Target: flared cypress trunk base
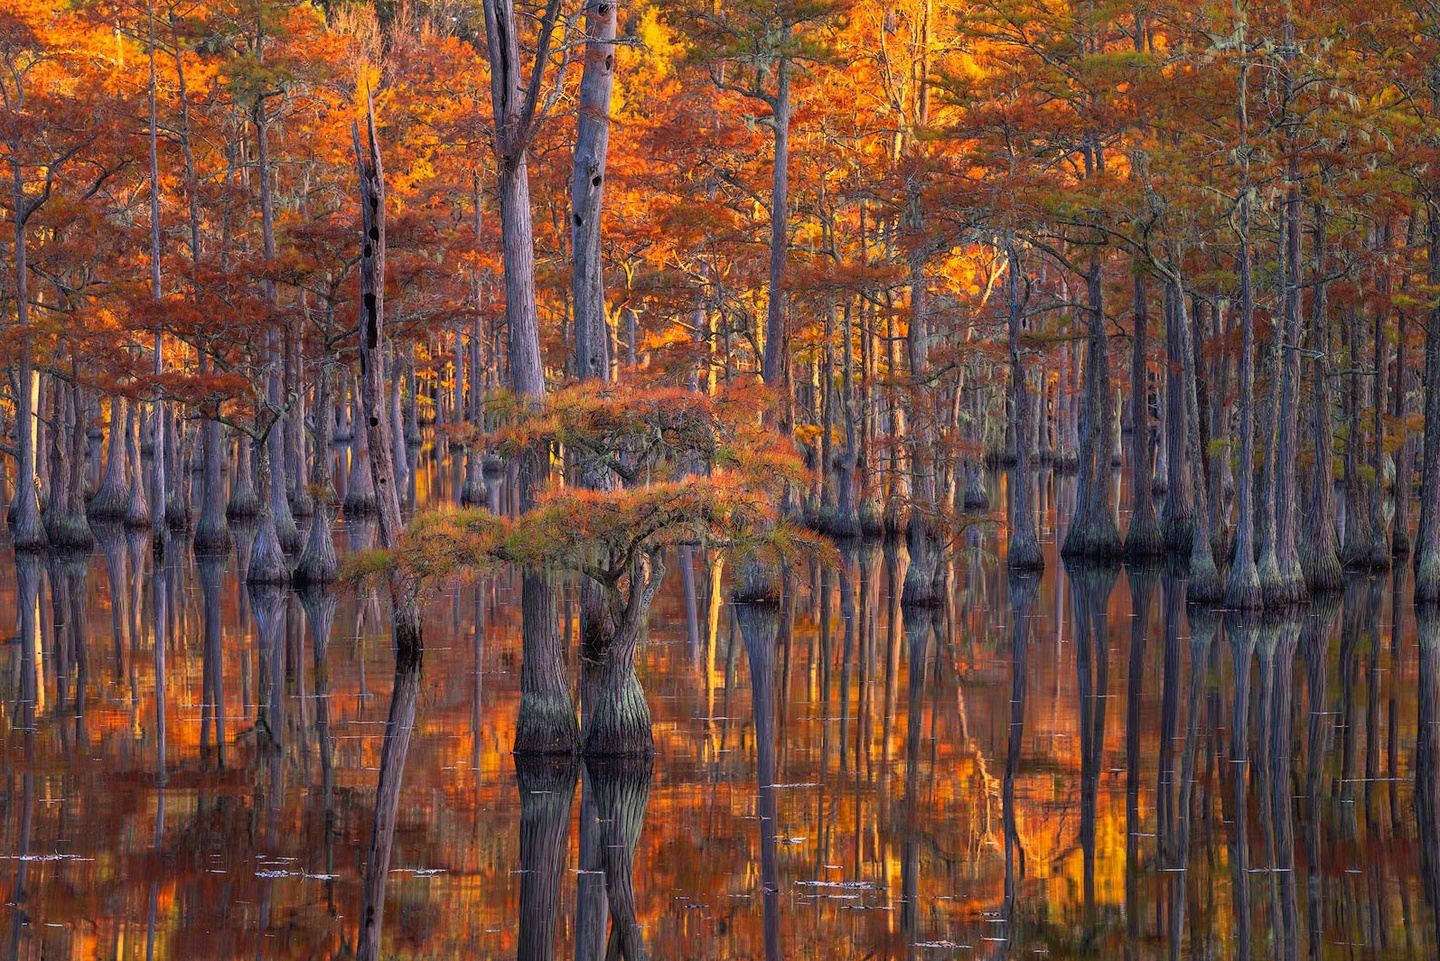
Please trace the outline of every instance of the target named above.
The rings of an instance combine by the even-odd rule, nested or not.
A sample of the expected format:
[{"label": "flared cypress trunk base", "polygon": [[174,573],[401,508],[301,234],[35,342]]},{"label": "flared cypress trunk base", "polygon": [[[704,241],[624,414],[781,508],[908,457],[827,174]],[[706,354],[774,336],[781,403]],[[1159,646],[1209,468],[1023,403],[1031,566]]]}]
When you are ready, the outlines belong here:
[{"label": "flared cypress trunk base", "polygon": [[481,463],[480,455],[473,453],[467,455],[465,467],[465,477],[460,496],[461,506],[484,506],[487,502],[488,492]]},{"label": "flared cypress trunk base", "polygon": [[228,549],[231,542],[230,531],[222,513],[207,509],[202,511],[193,533],[192,542],[194,549],[197,553],[219,553]]},{"label": "flared cypress trunk base", "polygon": [[1224,603],[1228,607],[1243,611],[1255,611],[1263,608],[1263,601],[1261,579],[1253,558],[1237,556],[1231,564],[1225,590]]},{"label": "flared cypress trunk base", "polygon": [[966,480],[963,501],[963,510],[976,512],[988,510],[990,504],[988,494],[983,484],[983,479],[979,471],[972,465],[967,464],[965,475]]},{"label": "flared cypress trunk base", "polygon": [[1061,548],[1061,555],[1067,558],[1102,560],[1116,559],[1124,556],[1124,546],[1115,523],[1107,512],[1096,512],[1087,517],[1079,513],[1073,520]]},{"label": "flared cypress trunk base", "polygon": [[861,533],[861,525],[857,514],[843,512],[839,506],[833,503],[822,503],[812,511],[808,523],[812,529],[829,537],[837,539],[849,539],[859,537]]},{"label": "flared cypress trunk base", "polygon": [[287,585],[291,579],[290,571],[277,537],[273,520],[267,515],[261,517],[251,549],[245,577],[246,583],[254,585]]},{"label": "flared cypress trunk base", "polygon": [[574,756],[578,751],[580,740],[578,725],[569,691],[522,691],[512,753],[522,757],[549,756]]},{"label": "flared cypress trunk base", "polygon": [[1207,542],[1205,545],[1193,544],[1190,554],[1187,578],[1186,596],[1189,601],[1200,603],[1215,603],[1224,599],[1225,587]]},{"label": "flared cypress trunk base", "polygon": [[289,495],[289,500],[292,517],[298,519],[312,517],[316,507],[315,498],[306,490],[302,488],[298,488]]},{"label": "flared cypress trunk base", "polygon": [[1152,517],[1146,521],[1132,521],[1127,533],[1124,546],[1124,553],[1127,558],[1152,558],[1161,556],[1167,551],[1166,538],[1158,522]]},{"label": "flared cypress trunk base", "polygon": [[145,528],[151,526],[151,514],[143,491],[138,484],[131,487],[124,516],[124,525],[129,528]]},{"label": "flared cypress trunk base", "polygon": [[178,493],[173,493],[167,499],[165,510],[165,524],[172,531],[184,531],[189,529],[191,522],[191,513],[189,505],[184,502]]},{"label": "flared cypress trunk base", "polygon": [[1006,563],[1009,570],[1016,572],[1039,572],[1045,568],[1045,560],[1039,544],[1033,532],[1013,538],[1008,546]]},{"label": "flared cypress trunk base", "polygon": [[1261,589],[1263,605],[1268,609],[1281,609],[1303,603],[1308,599],[1304,575],[1298,561],[1292,560],[1288,563],[1276,563],[1272,568],[1269,564],[1261,568]]},{"label": "flared cypress trunk base", "polygon": [[1440,552],[1424,550],[1423,546],[1416,559],[1414,600],[1416,605],[1440,603]]},{"label": "flared cypress trunk base", "polygon": [[337,574],[338,564],[333,541],[333,528],[328,505],[318,505],[305,545],[292,576],[295,585],[321,585],[333,582]]},{"label": "flared cypress trunk base", "polygon": [[128,502],[128,490],[121,486],[103,483],[91,498],[87,506],[87,516],[92,520],[100,522],[121,521],[125,518]]},{"label": "flared cypress trunk base", "polygon": [[1162,511],[1161,528],[1166,553],[1184,556],[1190,551],[1193,534],[1193,520],[1189,511],[1167,510]]},{"label": "flared cypress trunk base", "polygon": [[777,602],[781,597],[783,582],[783,573],[779,565],[750,557],[740,563],[732,590],[732,597],[736,603],[754,603]]},{"label": "flared cypress trunk base", "polygon": [[303,546],[304,542],[303,537],[293,518],[288,512],[277,517],[274,525],[277,538],[283,553],[288,556],[297,554]]},{"label": "flared cypress trunk base", "polygon": [[56,550],[78,551],[90,549],[95,543],[93,534],[86,517],[70,514],[60,514],[52,517],[45,527],[49,545]]},{"label": "flared cypress trunk base", "polygon": [[587,757],[648,757],[654,754],[654,746],[650,713],[644,692],[634,672],[633,659],[617,657],[598,665],[589,665],[594,675],[585,685],[590,698],[581,739],[583,755]]},{"label": "flared cypress trunk base", "polygon": [[33,552],[45,549],[48,544],[46,532],[34,495],[30,494],[30,504],[17,503],[13,505],[10,517],[12,544],[15,551]]},{"label": "flared cypress trunk base", "polygon": [[342,511],[345,517],[352,518],[375,517],[378,512],[378,505],[377,500],[373,492],[366,495],[355,494],[352,492],[348,492],[342,504]]},{"label": "flared cypress trunk base", "polygon": [[227,504],[225,512],[228,519],[249,518],[257,517],[260,513],[261,505],[258,495],[252,484],[242,484],[235,487]]},{"label": "flared cypress trunk base", "polygon": [[1302,555],[1301,564],[1305,585],[1310,596],[1336,593],[1343,590],[1343,569],[1332,544],[1328,550],[1308,551]]},{"label": "flared cypress trunk base", "polygon": [[861,500],[857,512],[862,535],[866,537],[878,537],[884,534],[884,525],[882,517],[882,512],[878,503],[874,498],[867,497]]},{"label": "flared cypress trunk base", "polygon": [[902,606],[912,608],[928,608],[942,606],[947,598],[940,566],[936,558],[937,550],[932,546],[928,546],[912,552],[905,576],[901,598]]}]

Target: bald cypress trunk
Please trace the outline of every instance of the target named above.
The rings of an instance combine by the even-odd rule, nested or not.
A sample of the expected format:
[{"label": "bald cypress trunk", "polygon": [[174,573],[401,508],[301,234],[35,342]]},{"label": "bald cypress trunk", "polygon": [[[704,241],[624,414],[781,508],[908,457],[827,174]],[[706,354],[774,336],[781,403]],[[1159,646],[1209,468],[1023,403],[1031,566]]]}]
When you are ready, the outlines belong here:
[{"label": "bald cypress trunk", "polygon": [[1226,588],[1225,601],[1228,606],[1244,609],[1255,609],[1262,605],[1260,577],[1256,564],[1255,519],[1256,498],[1253,487],[1256,470],[1254,394],[1255,342],[1250,238],[1249,233],[1250,217],[1249,180],[1243,186],[1239,205],[1240,243],[1240,304],[1242,337],[1238,396],[1241,452],[1239,470],[1238,513],[1234,546]]},{"label": "bald cypress trunk", "polygon": [[47,541],[40,515],[39,492],[36,483],[36,407],[38,391],[38,376],[34,369],[28,320],[29,304],[27,249],[27,224],[29,217],[44,201],[49,192],[37,198],[28,198],[24,188],[24,175],[19,160],[11,160],[12,173],[14,224],[13,275],[18,336],[18,376],[16,414],[17,468],[16,487],[10,513],[12,543],[17,551],[41,550]]},{"label": "bald cypress trunk", "polygon": [[[1206,502],[1207,482],[1203,468],[1204,447],[1201,442],[1195,349],[1186,306],[1184,289],[1177,276],[1175,296],[1177,331],[1180,335],[1186,436],[1185,457],[1189,468],[1191,489],[1197,504]],[[1220,600],[1224,589],[1216,564],[1211,539],[1210,517],[1206,510],[1194,510],[1192,515],[1187,598],[1197,601]],[[1180,257],[1172,257],[1172,269],[1178,273]]]},{"label": "bald cypress trunk", "polygon": [[[539,404],[546,391],[535,296],[535,259],[527,155],[535,124],[540,76],[545,69],[559,5],[548,6],[541,20],[530,83],[523,79],[514,0],[484,0],[487,52],[490,68],[494,142],[499,182],[509,364],[512,390],[524,403]],[[550,585],[544,571],[533,570],[522,572],[522,639],[521,702],[514,748],[517,753],[573,753],[578,746],[579,734],[564,659],[556,630]],[[518,457],[519,509],[528,510],[548,477],[549,445],[533,444]]]},{"label": "bald cypress trunk", "polygon": [[1167,551],[1177,554],[1188,552],[1190,544],[1193,505],[1188,464],[1186,458],[1186,411],[1182,335],[1178,322],[1173,285],[1167,284],[1164,299],[1166,362],[1165,388],[1166,392],[1164,441],[1166,445],[1166,497],[1161,516]]},{"label": "bald cypress trunk", "polygon": [[[1421,510],[1415,558],[1415,597],[1417,604],[1440,602],[1440,517],[1436,514],[1440,503],[1440,304],[1426,312],[1424,379],[1423,383],[1424,423],[1420,503]],[[1440,204],[1432,199],[1427,204],[1428,282],[1433,286],[1440,285]]]},{"label": "bald cypress trunk", "polygon": [[1008,324],[1008,341],[1012,406],[1017,429],[1016,464],[1009,488],[1010,528],[1006,565],[1013,570],[1043,570],[1044,562],[1036,532],[1032,498],[1033,484],[1030,445],[1027,440],[1032,417],[1027,375],[1020,358],[1020,337],[1024,305],[1021,299],[1019,278],[1020,260],[1012,241],[1006,248],[1008,266],[1006,283]]},{"label": "bald cypress trunk", "polygon": [[1125,554],[1130,557],[1152,557],[1163,553],[1165,544],[1163,532],[1156,517],[1150,480],[1152,472],[1147,383],[1148,299],[1144,275],[1137,273],[1134,282],[1134,335],[1132,341],[1131,375],[1132,385],[1132,419],[1130,457],[1130,495],[1131,501],[1130,524],[1125,543]]},{"label": "bald cypress trunk", "polygon": [[[194,546],[199,551],[219,551],[228,547],[230,540],[224,501],[224,479],[227,466],[220,424],[213,416],[207,416],[201,424],[202,467],[201,506],[194,534]],[[201,375],[209,373],[209,354],[202,349],[199,354]]]},{"label": "bald cypress trunk", "polygon": [[1327,285],[1324,278],[1329,268],[1326,233],[1327,215],[1325,208],[1318,203],[1314,206],[1313,227],[1316,282],[1313,289],[1311,325],[1309,426],[1314,457],[1311,479],[1311,495],[1306,517],[1302,562],[1307,584],[1312,593],[1339,591],[1343,585],[1336,533],[1333,464],[1333,430],[1331,415],[1330,319],[1327,302]]},{"label": "bald cypress trunk", "polygon": [[[284,359],[279,332],[273,327],[267,331],[265,341],[265,377],[268,420],[265,435],[265,450],[261,452],[260,461],[264,466],[260,472],[259,496],[266,500],[266,509],[261,512],[260,538],[268,537],[264,529],[272,524],[279,544],[285,554],[292,554],[300,549],[301,538],[291,511],[285,483],[286,471],[283,419],[286,407],[283,380]],[[275,262],[274,214],[268,134],[269,121],[263,97],[256,100],[253,111],[256,140],[263,250],[267,263]],[[278,306],[278,292],[273,281],[265,280],[266,295],[273,309]]]},{"label": "bald cypress trunk", "polygon": [[337,572],[338,566],[333,540],[333,519],[335,492],[333,487],[329,409],[330,401],[331,366],[327,359],[320,365],[316,407],[318,429],[315,444],[315,460],[314,483],[317,492],[313,499],[313,516],[305,547],[298,561],[294,576],[298,583],[321,584],[332,582]]},{"label": "bald cypress trunk", "polygon": [[[1238,516],[1234,546],[1225,594],[1226,605],[1242,609],[1254,609],[1262,606],[1260,575],[1256,565],[1256,498],[1253,485],[1256,472],[1255,377],[1255,328],[1252,272],[1250,150],[1248,139],[1248,102],[1247,91],[1248,65],[1241,64],[1239,78],[1238,111],[1240,142],[1237,152],[1241,170],[1238,207],[1239,271],[1242,340],[1240,360],[1240,380],[1238,394],[1241,454],[1239,469]],[[1272,449],[1271,437],[1262,440],[1262,456]],[[1239,29],[1244,37],[1243,20]]]},{"label": "bald cypress trunk", "polygon": [[1288,19],[1285,25],[1286,47],[1286,68],[1284,77],[1287,148],[1285,198],[1283,210],[1283,337],[1280,343],[1280,395],[1275,467],[1275,517],[1278,576],[1276,583],[1267,587],[1267,604],[1280,605],[1298,602],[1306,597],[1306,585],[1298,550],[1299,515],[1296,472],[1299,450],[1300,317],[1302,236],[1301,229],[1302,209],[1298,150],[1290,105],[1295,86],[1291,65],[1294,54],[1294,26]]},{"label": "bald cypress trunk", "polygon": [[1085,312],[1087,333],[1083,409],[1075,509],[1061,552],[1067,556],[1097,558],[1114,558],[1124,551],[1118,530],[1110,474],[1114,440],[1113,393],[1111,387],[1108,342],[1105,325],[1101,264],[1097,257],[1090,265],[1085,274],[1087,303]]},{"label": "bald cypress trunk", "polygon": [[88,513],[91,518],[98,521],[120,520],[124,517],[128,491],[127,483],[129,478],[128,449],[124,427],[127,404],[123,398],[117,395],[111,398],[109,409],[109,425],[105,469],[101,484],[89,503]]}]

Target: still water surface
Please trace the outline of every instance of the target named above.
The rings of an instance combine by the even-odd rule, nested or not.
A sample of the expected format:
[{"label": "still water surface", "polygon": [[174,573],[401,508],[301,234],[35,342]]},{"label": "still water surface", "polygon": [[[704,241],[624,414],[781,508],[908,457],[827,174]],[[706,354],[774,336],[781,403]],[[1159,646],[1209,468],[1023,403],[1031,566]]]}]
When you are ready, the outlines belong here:
[{"label": "still water surface", "polygon": [[[1051,562],[1039,582],[1008,578],[994,531],[975,530],[954,550],[950,604],[939,612],[902,612],[896,602],[905,555],[874,545],[847,551],[838,569],[797,571],[792,597],[776,611],[730,604],[725,568],[699,552],[672,558],[639,666],[657,725],[654,764],[521,765],[508,754],[519,695],[519,578],[507,575],[456,584],[432,597],[388,881],[384,955],[402,958],[605,958],[608,938],[657,959],[1026,958],[1437,958],[1435,899],[1440,892],[1440,645],[1433,625],[1416,626],[1405,577],[1353,580],[1342,598],[1292,619],[1247,626],[1188,613],[1183,583],[1158,570],[1064,570],[1053,556],[1054,528],[1045,531]],[[0,907],[3,959],[336,958],[351,951],[395,671],[384,604],[377,592],[343,585],[327,593],[250,595],[238,575],[245,537],[227,557],[200,561],[178,547],[156,569],[145,538],[112,531],[89,558],[0,559]],[[563,586],[562,629],[573,637],[573,585]],[[636,921],[606,934],[608,909]],[[364,543],[366,530],[340,528],[343,543]]]}]

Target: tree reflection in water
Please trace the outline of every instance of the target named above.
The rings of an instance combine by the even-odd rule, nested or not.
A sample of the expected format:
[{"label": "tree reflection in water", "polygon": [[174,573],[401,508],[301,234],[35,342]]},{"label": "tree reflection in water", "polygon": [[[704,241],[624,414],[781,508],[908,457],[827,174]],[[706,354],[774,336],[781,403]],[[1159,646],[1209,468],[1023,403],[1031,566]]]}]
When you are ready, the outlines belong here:
[{"label": "tree reflection in water", "polygon": [[[440,590],[426,608],[427,660],[395,663],[385,602],[367,586],[293,592],[245,588],[240,576],[250,533],[239,524],[231,554],[193,557],[174,539],[158,567],[146,537],[99,525],[94,555],[4,558],[0,603],[17,630],[0,649],[0,779],[1,957],[418,958],[446,957],[783,959],[1120,956],[1129,959],[1385,957],[1413,961],[1435,957],[1440,878],[1437,625],[1434,611],[1412,613],[1409,580],[1353,579],[1348,593],[1281,619],[1245,620],[1185,604],[1185,581],[1169,571],[1106,568],[1053,566],[1037,579],[1010,578],[978,524],[955,552],[944,604],[906,609],[899,601],[908,563],[903,544],[877,542],[842,551],[835,567],[793,570],[782,604],[734,604],[717,554],[694,547],[693,606],[674,560],[638,670],[653,705],[657,754],[652,761],[511,760],[518,687],[517,579],[507,570]],[[335,531],[349,550],[364,549],[374,530],[357,521]],[[573,589],[562,586],[556,622],[575,618]]]}]

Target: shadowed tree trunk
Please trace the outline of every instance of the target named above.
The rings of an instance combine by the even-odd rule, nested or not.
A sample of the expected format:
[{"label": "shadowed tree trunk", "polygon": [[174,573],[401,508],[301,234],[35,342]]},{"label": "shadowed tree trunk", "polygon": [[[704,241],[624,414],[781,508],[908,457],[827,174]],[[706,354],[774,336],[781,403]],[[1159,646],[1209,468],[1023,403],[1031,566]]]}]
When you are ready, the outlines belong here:
[{"label": "shadowed tree trunk", "polygon": [[1239,471],[1238,512],[1233,554],[1226,588],[1225,601],[1228,606],[1244,609],[1255,609],[1261,607],[1260,581],[1256,564],[1255,523],[1254,518],[1256,499],[1253,488],[1255,473],[1254,379],[1255,347],[1249,228],[1249,210],[1248,187],[1242,187],[1240,206],[1240,304],[1242,337],[1238,396],[1241,449]]},{"label": "shadowed tree trunk", "polygon": [[[1255,335],[1251,236],[1251,193],[1248,134],[1247,65],[1240,66],[1238,104],[1240,143],[1237,153],[1241,168],[1238,208],[1239,272],[1242,341],[1240,359],[1240,379],[1238,396],[1241,452],[1239,469],[1238,516],[1233,553],[1224,600],[1228,606],[1247,610],[1259,608],[1262,603],[1260,579],[1256,564],[1255,515],[1256,499],[1253,487],[1256,470],[1255,443]],[[1267,437],[1263,449],[1268,451],[1272,444]]]},{"label": "shadowed tree trunk", "polygon": [[[560,6],[557,1],[547,5],[539,25],[536,51],[528,84],[522,74],[518,31],[513,0],[483,0],[488,60],[490,65],[494,144],[498,166],[509,364],[513,392],[526,403],[538,403],[546,391],[535,296],[535,259],[527,155],[536,124],[540,89]],[[543,571],[522,572],[522,641],[521,702],[514,747],[517,753],[572,753],[580,741],[561,645],[556,630],[551,585]],[[529,510],[548,475],[549,446],[536,443],[520,454],[518,469],[520,511]]]},{"label": "shadowed tree trunk", "polygon": [[1087,333],[1082,425],[1076,495],[1076,508],[1062,546],[1062,553],[1067,556],[1097,558],[1116,557],[1124,551],[1116,521],[1112,487],[1110,458],[1114,445],[1113,393],[1110,383],[1109,354],[1105,323],[1101,264],[1096,258],[1085,272],[1087,303],[1085,311]]},{"label": "shadowed tree trunk", "polygon": [[[150,240],[149,260],[152,302],[158,307],[163,297],[161,265],[162,242],[158,152],[158,127],[156,85],[156,63],[154,2],[147,2],[148,108],[148,133]],[[167,503],[166,408],[158,393],[152,407],[153,434],[152,479],[149,499],[153,509],[154,519],[152,534],[156,552],[162,554],[168,538]],[[164,371],[163,335],[158,325],[154,333],[152,368],[157,384]]]},{"label": "shadowed tree trunk", "polygon": [[1187,433],[1183,349],[1180,339],[1184,335],[1179,327],[1173,285],[1167,283],[1164,296],[1164,312],[1166,359],[1165,383],[1166,399],[1164,415],[1166,419],[1164,434],[1166,475],[1166,499],[1160,516],[1167,550],[1175,555],[1189,552],[1191,538],[1192,496],[1186,450]]},{"label": "shadowed tree trunk", "polygon": [[87,510],[90,518],[97,521],[121,520],[124,516],[128,494],[129,467],[126,438],[124,427],[127,402],[117,395],[112,397],[110,404],[109,427],[105,470],[100,487],[91,499]]},{"label": "shadowed tree trunk", "polygon": [[16,415],[16,487],[10,509],[11,538],[14,548],[21,551],[40,550],[46,545],[46,537],[40,515],[39,494],[36,482],[36,408],[38,400],[38,373],[34,370],[28,320],[30,301],[27,255],[27,224],[30,216],[43,205],[50,195],[50,179],[41,195],[31,197],[26,194],[23,168],[13,150],[11,156],[14,226],[13,275],[18,343],[18,373]]},{"label": "shadowed tree trunk", "polygon": [[1306,518],[1302,566],[1310,592],[1315,593],[1339,591],[1344,586],[1335,526],[1335,504],[1333,466],[1333,430],[1331,419],[1330,317],[1327,307],[1327,285],[1324,278],[1330,268],[1327,255],[1327,210],[1317,203],[1314,207],[1313,224],[1316,278],[1312,296],[1309,423],[1314,459],[1311,476],[1311,496]]},{"label": "shadowed tree trunk", "polygon": [[226,518],[232,521],[239,519],[257,517],[260,512],[260,499],[255,484],[254,454],[255,446],[253,438],[243,433],[237,433],[235,437],[236,456],[234,462],[234,475],[226,508]]},{"label": "shadowed tree trunk", "polygon": [[[290,579],[290,572],[279,537],[272,512],[273,497],[259,500],[259,511],[256,521],[254,542],[251,547],[245,580],[251,584],[287,584]],[[256,412],[255,450],[257,469],[257,487],[262,490],[272,489],[271,465],[269,457],[271,446],[261,423],[264,412]],[[277,427],[273,419],[268,426],[271,432]]]},{"label": "shadowed tree trunk", "polygon": [[[286,415],[283,375],[284,358],[279,331],[272,326],[266,333],[265,343],[266,389],[269,414],[273,420],[265,436],[265,450],[258,452],[260,464],[259,495],[267,501],[268,511],[262,511],[258,539],[267,539],[266,527],[273,526],[280,548],[288,556],[301,548],[301,538],[292,513],[286,489],[287,464],[282,420]],[[266,262],[273,264],[276,258],[274,230],[274,206],[268,138],[269,119],[265,107],[265,97],[259,97],[254,105],[253,122],[256,133],[257,158],[261,213],[263,251]],[[267,279],[264,284],[267,298],[274,308],[279,301],[275,282]]]},{"label": "shadowed tree trunk", "polygon": [[1006,564],[1011,570],[1043,570],[1044,562],[1036,532],[1032,499],[1033,485],[1029,438],[1032,414],[1026,372],[1020,360],[1020,337],[1024,308],[1020,287],[1020,260],[1012,241],[1006,248],[1008,264],[1006,284],[1008,321],[1008,335],[1012,405],[1018,437],[1014,475],[1009,486],[1010,529]]},{"label": "shadowed tree trunk", "polygon": [[[361,392],[365,431],[370,451],[371,478],[376,492],[379,546],[385,550],[395,550],[403,530],[396,474],[390,457],[393,447],[389,421],[386,416],[382,379],[381,345],[384,341],[384,303],[386,228],[384,171],[375,126],[373,107],[367,104],[366,135],[363,147],[357,123],[351,130],[356,159],[362,215],[360,274],[361,312],[359,335],[361,370]],[[417,657],[423,646],[417,585],[403,572],[393,568],[388,577],[393,623],[393,640],[398,658]]]},{"label": "shadowed tree trunk", "polygon": [[1287,18],[1284,29],[1286,69],[1284,79],[1287,148],[1285,198],[1283,209],[1283,337],[1279,331],[1280,383],[1274,483],[1276,582],[1265,586],[1267,604],[1282,605],[1303,601],[1306,595],[1306,581],[1299,558],[1297,529],[1299,522],[1296,469],[1299,452],[1298,436],[1300,363],[1301,231],[1302,214],[1298,149],[1290,106],[1295,86],[1291,65],[1295,48],[1293,23]]},{"label": "shadowed tree trunk", "polygon": [[1165,545],[1164,535],[1155,514],[1151,481],[1152,471],[1147,382],[1148,299],[1144,275],[1137,273],[1134,282],[1134,336],[1132,342],[1132,423],[1130,453],[1130,492],[1131,502],[1130,523],[1125,542],[1125,552],[1128,557],[1153,557],[1163,553]]},{"label": "shadowed tree trunk", "polygon": [[[1424,412],[1424,428],[1422,444],[1421,507],[1415,564],[1415,598],[1417,603],[1440,601],[1440,518],[1436,515],[1440,502],[1440,303],[1426,312],[1425,355],[1423,382]],[[1440,285],[1440,197],[1427,202],[1428,282],[1433,286]]]},{"label": "shadowed tree trunk", "polygon": [[305,547],[298,561],[294,576],[298,584],[324,584],[333,580],[337,571],[337,561],[333,540],[333,508],[335,497],[333,485],[329,406],[330,406],[331,358],[327,356],[321,363],[316,397],[317,427],[314,449],[315,455],[314,482],[317,492],[312,501],[313,517]]},{"label": "shadowed tree trunk", "polygon": [[621,588],[615,586],[613,599],[601,585],[588,585],[592,593],[585,598],[593,603],[582,612],[581,664],[585,714],[581,740],[585,756],[650,755],[653,751],[650,713],[643,690],[634,671],[635,652],[653,600],[663,578],[664,568],[659,556],[642,554],[630,568],[622,606],[619,600]]},{"label": "shadowed tree trunk", "polygon": [[371,517],[378,511],[373,471],[370,458],[369,433],[366,424],[366,416],[361,395],[363,391],[357,382],[352,400],[355,408],[350,420],[359,427],[353,430],[352,447],[352,461],[346,479],[346,495],[341,509],[347,518]]},{"label": "shadowed tree trunk", "polygon": [[127,457],[130,474],[127,484],[128,493],[124,520],[125,526],[133,528],[145,528],[151,525],[151,515],[147,497],[141,452],[140,427],[137,405],[130,405],[124,426],[127,448]]},{"label": "shadowed tree trunk", "polygon": [[56,429],[54,433],[55,449],[60,458],[52,469],[52,484],[44,519],[49,543],[57,549],[76,550],[88,549],[94,542],[85,514],[84,495],[85,473],[85,443],[83,417],[83,402],[78,385],[74,383],[65,384],[56,381]]},{"label": "shadowed tree trunk", "polygon": [[[203,462],[200,511],[193,536],[195,550],[202,552],[219,552],[229,547],[230,538],[226,515],[224,476],[227,468],[220,423],[212,416],[207,416],[200,427]],[[210,369],[209,355],[203,348],[199,353],[199,363],[202,376],[208,374]]]},{"label": "shadowed tree trunk", "polygon": [[[1176,313],[1176,328],[1180,341],[1185,412],[1185,461],[1189,467],[1190,487],[1196,505],[1207,503],[1207,484],[1203,467],[1204,448],[1200,434],[1195,348],[1195,341],[1186,309],[1185,291],[1179,276],[1179,258],[1172,253],[1171,266],[1175,273],[1173,280],[1176,288],[1173,299]],[[1215,564],[1208,510],[1194,509],[1191,514],[1191,539],[1187,588],[1187,598],[1197,601],[1220,600],[1224,588]]]}]

